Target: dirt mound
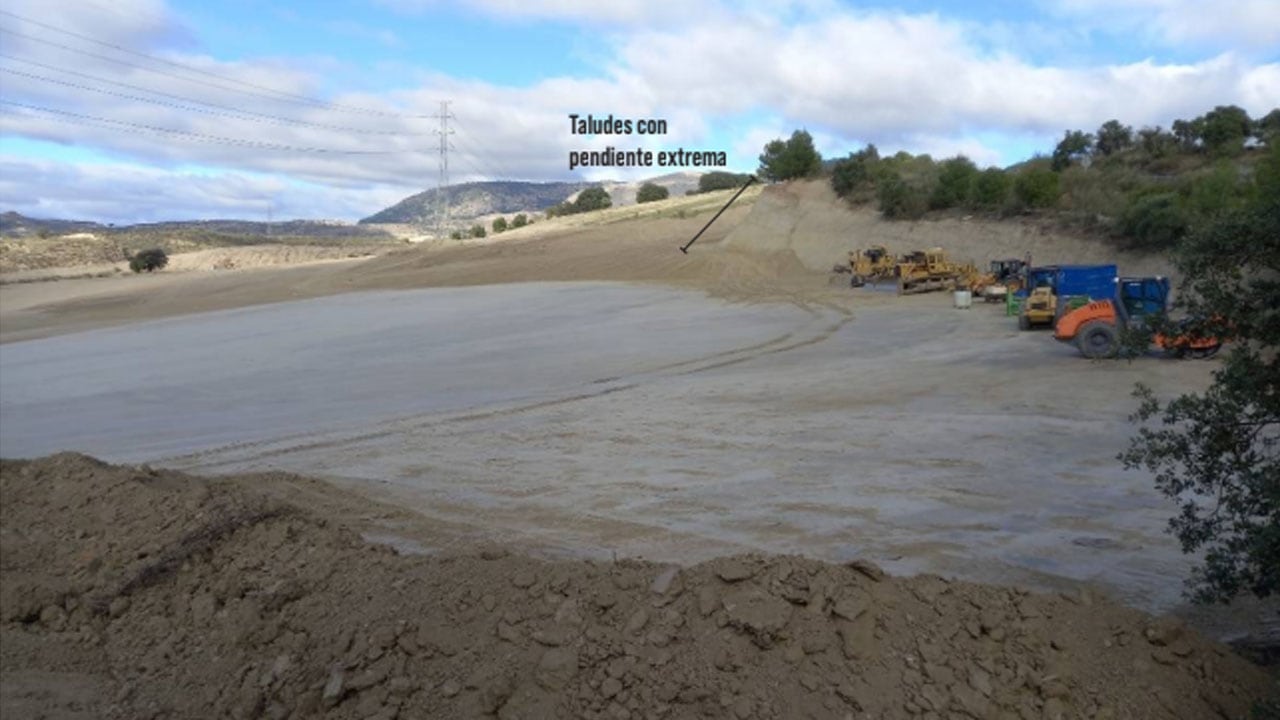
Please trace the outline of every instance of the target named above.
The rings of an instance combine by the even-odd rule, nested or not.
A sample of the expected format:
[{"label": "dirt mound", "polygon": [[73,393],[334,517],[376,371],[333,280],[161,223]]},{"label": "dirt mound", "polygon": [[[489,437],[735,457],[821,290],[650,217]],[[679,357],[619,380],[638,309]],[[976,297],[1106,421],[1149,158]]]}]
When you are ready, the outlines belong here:
[{"label": "dirt mound", "polygon": [[1101,240],[1076,237],[1050,227],[1033,218],[994,221],[977,218],[951,218],[910,222],[885,221],[873,207],[853,208],[834,194],[826,180],[783,183],[767,187],[756,201],[751,212],[724,241],[727,247],[759,251],[791,250],[810,270],[825,271],[846,259],[848,250],[880,244],[896,254],[932,247],[942,247],[957,261],[972,261],[984,268],[991,259],[1023,256],[1030,251],[1036,264],[1057,264],[1118,263],[1121,273],[1134,275],[1169,274],[1171,268],[1165,258],[1117,251],[1114,247]]},{"label": "dirt mound", "polygon": [[923,577],[904,579],[885,576],[869,562],[838,566],[792,557],[741,556],[684,568],[637,562],[542,561],[492,548],[465,554],[399,555],[388,546],[369,544],[337,518],[329,502],[286,502],[270,492],[286,475],[211,481],[145,467],[109,466],[83,456],[66,454],[35,461],[5,461],[0,467],[3,507],[0,600],[0,714],[12,718],[43,711],[46,717],[325,717],[822,718],[867,717],[1149,718],[1238,717],[1274,686],[1260,669],[1177,624],[1084,597],[1049,596]]}]

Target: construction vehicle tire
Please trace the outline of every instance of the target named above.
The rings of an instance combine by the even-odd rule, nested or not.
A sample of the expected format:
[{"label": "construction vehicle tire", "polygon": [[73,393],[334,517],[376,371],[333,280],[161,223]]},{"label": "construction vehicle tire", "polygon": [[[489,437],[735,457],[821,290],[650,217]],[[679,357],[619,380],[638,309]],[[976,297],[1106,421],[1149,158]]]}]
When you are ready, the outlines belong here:
[{"label": "construction vehicle tire", "polygon": [[1221,349],[1222,345],[1221,343],[1215,343],[1214,345],[1204,348],[1194,348],[1189,351],[1191,356],[1192,357],[1198,359],[1207,359],[1213,357]]},{"label": "construction vehicle tire", "polygon": [[861,274],[854,273],[851,277],[851,288],[857,288],[865,286],[865,279]]},{"label": "construction vehicle tire", "polygon": [[1077,346],[1082,355],[1090,359],[1107,358],[1113,357],[1119,352],[1119,342],[1116,327],[1110,323],[1100,320],[1093,320],[1085,323],[1078,331],[1076,340]]},{"label": "construction vehicle tire", "polygon": [[1018,327],[1020,331],[1029,331],[1031,328],[1031,323],[1027,315],[1019,315],[1018,320]]}]

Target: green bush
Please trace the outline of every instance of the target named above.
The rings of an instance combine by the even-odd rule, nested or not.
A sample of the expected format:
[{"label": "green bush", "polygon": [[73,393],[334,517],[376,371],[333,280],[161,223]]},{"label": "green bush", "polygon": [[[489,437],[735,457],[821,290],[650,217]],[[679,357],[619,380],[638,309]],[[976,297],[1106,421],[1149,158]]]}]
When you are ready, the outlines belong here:
[{"label": "green bush", "polygon": [[1227,161],[1218,164],[1211,173],[1199,177],[1191,182],[1187,200],[1187,209],[1196,216],[1208,219],[1241,205],[1247,189],[1233,166]]},{"label": "green bush", "polygon": [[859,189],[872,185],[879,161],[878,149],[873,145],[869,145],[861,151],[851,153],[848,157],[835,162],[831,169],[831,183],[833,189],[839,197],[850,199]]},{"label": "green bush", "polygon": [[[736,189],[744,185],[751,176],[746,174],[721,171],[713,171],[700,175],[697,193],[703,193],[717,190]],[[686,194],[697,194],[691,191]]]},{"label": "green bush", "polygon": [[981,210],[995,210],[1004,206],[1008,200],[1013,181],[1008,173],[998,168],[989,168],[976,175],[973,179],[969,200],[969,205],[972,209]]},{"label": "green bush", "polygon": [[528,218],[526,214],[521,213],[514,216],[511,225],[512,228],[518,228],[523,227],[528,224]]},{"label": "green bush", "polygon": [[961,205],[969,198],[972,185],[979,173],[975,164],[964,156],[959,156],[941,162],[937,183],[932,192],[929,202],[930,209],[946,209]]},{"label": "green bush", "polygon": [[130,258],[129,265],[130,269],[136,273],[140,273],[144,271],[149,272],[164,268],[167,264],[168,258],[164,250],[159,248],[152,248],[138,252]]},{"label": "green bush", "polygon": [[1269,145],[1273,145],[1280,136],[1280,108],[1275,108],[1266,115],[1254,122],[1253,133],[1255,138],[1262,143]]},{"label": "green bush", "polygon": [[487,234],[483,225],[479,224],[475,224],[470,228],[469,235],[473,238],[484,238]]},{"label": "green bush", "polygon": [[611,196],[600,185],[582,190],[573,204],[574,212],[577,213],[587,212],[607,208],[611,206]]},{"label": "green bush", "polygon": [[1060,194],[1060,180],[1059,175],[1048,168],[1039,166],[1031,166],[1019,173],[1013,182],[1013,189],[1014,199],[1021,208],[1048,208],[1055,204]]},{"label": "green bush", "polygon": [[612,203],[609,193],[600,186],[595,186],[581,191],[574,201],[561,203],[548,208],[544,212],[548,218],[553,217],[570,215],[602,209],[610,207]]},{"label": "green bush", "polygon": [[916,186],[909,183],[895,172],[884,177],[878,186],[879,207],[883,216],[888,219],[917,219],[923,216],[927,208],[927,194]]},{"label": "green bush", "polygon": [[498,217],[492,221],[492,229],[495,234],[500,234],[508,229],[508,224],[504,217]]},{"label": "green bush", "polygon": [[669,192],[668,188],[649,182],[645,182],[640,188],[637,193],[637,204],[645,203],[667,199],[669,196]]},{"label": "green bush", "polygon": [[1186,234],[1189,226],[1188,219],[1176,192],[1162,192],[1136,196],[1130,203],[1120,221],[1120,231],[1132,247],[1145,250],[1170,249]]},{"label": "green bush", "polygon": [[462,230],[455,230],[450,233],[450,238],[455,240],[459,240],[464,239],[465,236]]},{"label": "green bush", "polygon": [[1154,159],[1167,157],[1177,149],[1177,139],[1170,133],[1157,126],[1155,127],[1145,127],[1138,132],[1138,144],[1147,156]]}]

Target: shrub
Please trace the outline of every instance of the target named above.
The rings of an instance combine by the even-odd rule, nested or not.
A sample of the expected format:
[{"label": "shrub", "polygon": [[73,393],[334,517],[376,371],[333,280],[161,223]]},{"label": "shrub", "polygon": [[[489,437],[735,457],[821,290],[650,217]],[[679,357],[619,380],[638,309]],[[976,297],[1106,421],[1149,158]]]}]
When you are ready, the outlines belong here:
[{"label": "shrub", "polygon": [[[749,174],[734,173],[723,171],[713,171],[700,175],[697,193],[701,193],[726,189],[735,189],[745,184],[749,178]],[[688,194],[696,194],[691,190]]]},{"label": "shrub", "polygon": [[1048,168],[1033,166],[1025,169],[1017,175],[1013,185],[1014,198],[1021,207],[1028,208],[1045,208],[1053,206],[1060,194],[1060,184],[1059,175]]},{"label": "shrub", "polygon": [[1003,206],[1008,200],[1013,180],[1009,174],[997,168],[989,168],[975,175],[972,182],[969,202],[970,208],[984,210],[994,210]]},{"label": "shrub", "polygon": [[1239,206],[1244,196],[1245,188],[1233,166],[1226,161],[1218,165],[1212,173],[1197,178],[1191,182],[1187,204],[1189,210],[1196,215],[1205,218],[1210,218]]},{"label": "shrub", "polygon": [[130,269],[136,273],[140,273],[144,271],[149,272],[164,268],[167,264],[168,260],[167,255],[162,248],[152,248],[138,252],[130,258],[129,265]]},{"label": "shrub", "polygon": [[937,184],[934,188],[930,198],[929,205],[931,209],[945,209],[961,205],[969,197],[972,184],[979,172],[975,164],[963,156],[958,156],[941,163]]},{"label": "shrub", "polygon": [[645,182],[640,188],[637,194],[637,204],[667,199],[669,196],[669,192],[668,188],[649,182]]},{"label": "shrub", "polygon": [[607,208],[611,206],[611,196],[600,185],[582,190],[572,205],[574,213],[579,213],[592,211]]},{"label": "shrub", "polygon": [[1188,227],[1186,214],[1179,202],[1177,194],[1173,192],[1165,192],[1137,196],[1130,203],[1120,221],[1120,231],[1130,242],[1131,246],[1142,249],[1170,249],[1186,234]]},{"label": "shrub", "polygon": [[859,189],[871,184],[879,161],[878,151],[874,145],[868,145],[866,148],[834,163],[832,167],[831,182],[833,189],[839,197],[848,199]]},{"label": "shrub", "polygon": [[892,173],[884,177],[879,186],[879,205],[882,215],[888,219],[917,219],[923,216],[927,208],[926,195],[921,189],[907,182],[897,173]]},{"label": "shrub", "polygon": [[1178,141],[1172,134],[1163,130],[1158,126],[1153,127],[1145,127],[1138,132],[1139,144],[1143,151],[1151,158],[1161,158],[1166,157],[1176,150]]},{"label": "shrub", "polygon": [[456,240],[462,240],[465,236],[462,230],[455,230],[450,233],[450,238]]},{"label": "shrub", "polygon": [[484,238],[487,234],[483,225],[479,224],[475,224],[470,229],[469,233],[471,238]]},{"label": "shrub", "polygon": [[523,227],[528,224],[527,214],[521,213],[514,216],[511,225],[512,228],[518,228]]},{"label": "shrub", "polygon": [[508,224],[504,217],[499,217],[494,219],[491,226],[494,234],[500,234],[508,229]]}]

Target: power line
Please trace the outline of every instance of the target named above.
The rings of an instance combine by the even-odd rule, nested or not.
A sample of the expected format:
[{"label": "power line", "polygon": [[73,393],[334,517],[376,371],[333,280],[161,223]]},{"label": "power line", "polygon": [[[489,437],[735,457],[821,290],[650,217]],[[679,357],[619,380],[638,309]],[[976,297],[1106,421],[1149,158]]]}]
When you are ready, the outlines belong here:
[{"label": "power line", "polygon": [[[417,119],[424,119],[429,116],[399,114],[365,108],[339,105],[303,95],[288,92],[240,80],[204,70],[190,65],[169,60],[96,39],[85,35],[5,10],[0,10],[0,13],[37,26],[104,47],[179,69],[272,94],[298,102],[323,106],[338,111],[394,117]],[[42,42],[49,42],[11,31],[5,31]]]},{"label": "power line", "polygon": [[73,88],[156,105],[221,117],[274,124],[290,124],[353,133],[388,136],[421,136],[427,134],[355,128],[303,121],[239,109],[152,90],[138,86],[118,82],[0,54],[0,58],[12,59],[100,82],[129,88],[166,97],[175,98],[189,102],[230,111],[221,112],[108,90],[20,71],[0,66],[0,71],[19,76]]},{"label": "power line", "polygon": [[92,58],[192,83],[200,84],[230,92],[235,92],[267,99],[276,102],[285,102],[325,108],[333,111],[383,116],[404,119],[424,119],[432,116],[410,115],[349,108],[307,98],[301,99],[291,99],[287,97],[276,97],[264,93],[240,89],[164,71],[76,48],[9,29],[0,27],[0,33],[8,34]]},{"label": "power line", "polygon": [[212,135],[117,120],[5,100],[0,100],[2,104],[54,115],[58,119],[85,121],[122,127],[222,144],[311,153],[343,155],[398,155],[405,153],[401,150],[387,151],[340,150],[325,148],[296,146]]},{"label": "power line", "polygon": [[484,170],[479,174],[499,179],[510,177],[509,173],[503,172],[498,163],[492,156],[478,147],[478,143],[472,144],[473,137],[466,131],[462,125],[458,125],[459,139],[464,141],[464,157],[469,157],[484,166]]}]

